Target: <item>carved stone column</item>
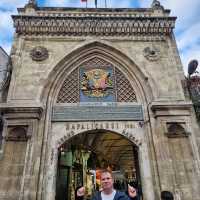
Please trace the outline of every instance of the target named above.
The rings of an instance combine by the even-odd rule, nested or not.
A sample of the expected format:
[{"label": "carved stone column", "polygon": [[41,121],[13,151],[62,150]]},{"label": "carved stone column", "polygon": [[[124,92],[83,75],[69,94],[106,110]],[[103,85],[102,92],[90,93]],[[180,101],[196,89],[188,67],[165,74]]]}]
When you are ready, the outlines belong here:
[{"label": "carved stone column", "polygon": [[158,165],[159,179],[160,177],[161,190],[167,190],[171,191],[176,194],[177,198],[185,200],[188,199],[197,199],[199,193],[197,189],[198,181],[193,177],[197,176],[199,170],[196,164],[199,160],[198,156],[197,145],[195,139],[194,133],[192,129],[191,120],[192,106],[191,102],[153,102],[152,105],[152,110],[154,114],[156,121],[153,137],[155,148],[156,157]]},{"label": "carved stone column", "polygon": [[41,106],[18,106],[14,105],[2,104],[1,106],[1,110],[3,114],[4,121],[3,134],[2,157],[0,161],[0,178],[1,182],[0,187],[0,199],[19,200],[32,199],[36,199],[37,184],[38,172],[40,172],[36,170],[38,164],[35,156],[35,152],[38,151],[37,146],[37,142],[38,126],[41,115],[43,110]]}]

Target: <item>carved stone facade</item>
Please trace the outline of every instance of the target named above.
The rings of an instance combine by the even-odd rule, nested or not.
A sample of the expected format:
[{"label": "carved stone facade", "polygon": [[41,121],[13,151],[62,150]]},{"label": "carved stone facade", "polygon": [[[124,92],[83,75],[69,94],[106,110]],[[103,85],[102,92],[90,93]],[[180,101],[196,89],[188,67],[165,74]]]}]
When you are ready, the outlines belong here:
[{"label": "carved stone facade", "polygon": [[48,50],[46,48],[39,46],[37,47],[36,47],[33,49],[32,50],[30,54],[31,58],[35,61],[42,61],[48,58]]},{"label": "carved stone facade", "polygon": [[[153,1],[151,8],[139,9],[112,9],[48,8],[38,7],[35,1],[31,0],[24,8],[17,9],[20,14],[13,16],[14,25],[16,32],[11,52],[12,68],[12,76],[10,81],[6,99],[0,104],[0,108],[3,118],[3,127],[0,139],[0,200],[58,200],[58,191],[56,185],[58,174],[60,149],[71,142],[73,138],[82,139],[82,146],[89,137],[88,145],[92,143],[93,150],[100,139],[110,141],[108,150],[103,152],[111,154],[110,160],[114,154],[114,148],[118,148],[119,158],[127,159],[128,154],[121,154],[126,145],[136,148],[134,155],[138,163],[134,160],[133,165],[142,190],[141,199],[148,200],[159,200],[161,190],[169,190],[173,192],[176,200],[200,200],[200,129],[196,120],[192,104],[184,94],[182,83],[184,75],[173,34],[176,17],[170,17],[170,11],[163,8],[158,1]],[[71,180],[68,185],[71,193],[67,193],[68,199],[73,200],[73,185]],[[116,134],[117,138],[108,138]]]},{"label": "carved stone facade", "polygon": [[51,18],[43,16],[32,17],[28,16],[20,19],[20,16],[13,16],[14,22],[15,27],[18,34],[27,35],[31,34],[52,35],[58,35],[79,36],[83,35],[84,36],[90,35],[103,36],[123,36],[142,35],[140,34],[147,35],[151,34],[156,35],[166,35],[171,33],[174,26],[174,22],[175,18],[171,17],[166,18],[162,19],[154,17],[146,17],[144,18],[135,16],[123,15],[119,17],[111,15],[97,15],[87,16],[87,18],[83,17],[79,15],[71,15],[67,16],[57,14],[59,15],[52,15]]},{"label": "carved stone facade", "polygon": [[5,89],[8,85],[10,77],[10,68],[9,63],[10,65],[9,57],[5,51],[0,47],[0,102],[2,102],[6,97],[6,92],[4,91]]}]

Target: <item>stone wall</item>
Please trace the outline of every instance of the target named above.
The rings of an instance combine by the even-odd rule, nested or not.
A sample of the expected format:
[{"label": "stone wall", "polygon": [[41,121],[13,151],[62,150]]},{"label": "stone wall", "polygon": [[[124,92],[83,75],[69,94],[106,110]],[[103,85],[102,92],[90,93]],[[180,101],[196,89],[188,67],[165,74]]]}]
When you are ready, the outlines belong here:
[{"label": "stone wall", "polygon": [[[12,65],[12,74],[6,103],[0,105],[4,118],[3,143],[1,150],[0,168],[4,170],[0,174],[0,199],[54,200],[57,155],[56,142],[63,142],[73,136],[70,131],[66,133],[65,122],[52,122],[52,111],[56,103],[57,96],[65,80],[72,71],[91,58],[98,57],[111,63],[122,72],[133,87],[138,100],[137,104],[142,105],[144,118],[140,123],[142,130],[135,134],[133,130],[125,131],[112,129],[120,134],[127,133],[131,140],[135,138],[143,142],[137,144],[141,152],[141,174],[143,178],[144,199],[160,199],[160,190],[171,190],[176,196],[176,200],[199,200],[199,174],[200,164],[198,144],[200,131],[195,119],[191,104],[185,98],[181,83],[184,76],[173,33],[175,18],[169,16],[169,11],[160,6],[147,9],[69,9],[40,8],[29,4],[19,10],[19,15],[13,16],[14,24],[16,31],[11,53]],[[73,23],[79,23],[82,19],[90,27],[86,31],[75,26],[72,31],[62,28],[71,24],[69,19],[73,19]],[[94,23],[98,20],[103,23],[97,24],[100,34],[94,28]],[[82,133],[76,130],[76,134]],[[93,123],[89,120],[88,124]]]},{"label": "stone wall", "polygon": [[[139,68],[146,77],[151,87],[156,89],[153,92],[153,99],[157,101],[162,100],[168,100],[169,98],[172,100],[184,100],[184,96],[180,79],[180,73],[184,73],[180,69],[180,65],[177,65],[176,58],[174,53],[170,46],[173,42],[172,40],[154,42],[146,41],[136,41],[131,39],[124,41],[118,38],[114,39],[98,40],[100,39],[83,39],[85,38],[75,39],[57,38],[58,42],[55,38],[40,38],[36,41],[28,41],[31,39],[25,38],[20,40],[15,44],[14,48],[19,45],[23,47],[19,57],[13,54],[13,64],[16,66],[13,71],[13,76],[9,93],[9,100],[13,101],[26,99],[30,101],[39,101],[42,95],[43,89],[48,81],[52,71],[59,70],[60,63],[65,63],[68,59],[67,55],[72,54],[75,58],[77,50],[80,54],[86,52],[87,48],[84,49],[84,45],[97,41],[115,49],[122,53],[134,62],[132,68]],[[49,51],[49,58],[41,62],[33,61],[30,55],[31,51],[38,46],[43,46]],[[145,48],[154,48],[159,52],[156,60],[149,60],[147,55],[145,53]],[[129,69],[131,71],[134,73],[134,69]],[[84,50],[79,50],[80,47]]]},{"label": "stone wall", "polygon": [[8,84],[9,74],[9,57],[5,51],[0,47],[0,102],[6,101],[5,100],[5,95],[6,91],[5,90]]}]

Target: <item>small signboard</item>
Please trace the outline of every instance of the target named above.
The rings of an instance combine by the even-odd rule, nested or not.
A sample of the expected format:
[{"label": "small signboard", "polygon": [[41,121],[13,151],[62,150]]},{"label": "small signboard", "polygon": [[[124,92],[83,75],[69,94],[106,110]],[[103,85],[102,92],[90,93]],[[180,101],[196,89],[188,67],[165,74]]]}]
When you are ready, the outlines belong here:
[{"label": "small signboard", "polygon": [[98,106],[87,105],[71,106],[66,106],[58,105],[53,107],[52,120],[53,121],[114,121],[118,120],[122,121],[125,120],[143,121],[143,113],[142,106],[140,105],[126,105],[106,106],[102,105],[101,107],[98,103]]}]

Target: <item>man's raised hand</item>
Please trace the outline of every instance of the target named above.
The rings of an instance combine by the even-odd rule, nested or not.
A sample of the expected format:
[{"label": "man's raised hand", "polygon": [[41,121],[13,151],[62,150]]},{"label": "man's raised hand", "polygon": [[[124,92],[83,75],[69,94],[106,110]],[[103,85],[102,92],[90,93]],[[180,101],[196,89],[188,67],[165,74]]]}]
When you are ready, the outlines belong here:
[{"label": "man's raised hand", "polygon": [[128,184],[128,194],[130,198],[133,198],[137,196],[137,192],[136,189]]},{"label": "man's raised hand", "polygon": [[77,196],[79,197],[83,197],[85,194],[85,189],[86,188],[82,187],[78,189],[77,192]]}]

